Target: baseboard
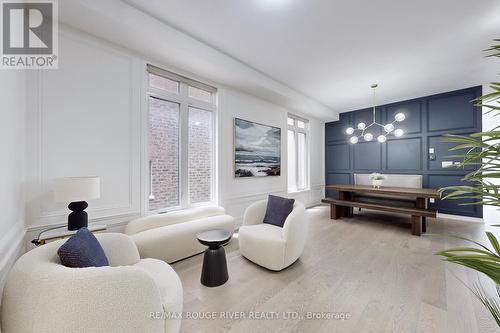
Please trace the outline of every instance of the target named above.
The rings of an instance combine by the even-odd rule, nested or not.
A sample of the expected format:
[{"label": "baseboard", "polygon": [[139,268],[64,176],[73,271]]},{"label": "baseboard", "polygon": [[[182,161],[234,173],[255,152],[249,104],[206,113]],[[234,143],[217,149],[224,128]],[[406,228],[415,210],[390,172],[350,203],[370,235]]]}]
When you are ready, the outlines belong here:
[{"label": "baseboard", "polygon": [[484,224],[484,222],[483,218],[472,217],[459,215],[446,214],[437,212],[437,218],[441,218],[450,220],[463,221],[467,222],[480,223]]},{"label": "baseboard", "polygon": [[26,250],[25,241],[26,230],[24,227],[24,222],[19,222],[9,230],[0,240],[0,304],[1,302],[1,297],[3,289],[6,279],[8,273],[15,262]]}]

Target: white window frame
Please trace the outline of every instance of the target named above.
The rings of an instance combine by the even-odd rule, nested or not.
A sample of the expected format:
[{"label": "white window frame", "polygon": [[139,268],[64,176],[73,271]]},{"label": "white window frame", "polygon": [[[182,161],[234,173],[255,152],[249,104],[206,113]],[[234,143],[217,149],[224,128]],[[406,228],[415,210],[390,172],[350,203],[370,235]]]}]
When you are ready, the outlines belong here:
[{"label": "white window frame", "polygon": [[[149,64],[148,63],[146,73],[146,120],[145,159],[147,178],[147,185],[145,191],[145,214],[153,214],[185,209],[198,206],[213,205],[216,201],[217,190],[216,187],[216,160],[217,156],[216,149],[216,122],[217,100],[217,89],[209,85],[185,77]],[[161,208],[156,210],[149,210],[149,199],[152,194],[151,184],[152,184],[149,156],[149,101],[150,97],[156,98],[170,102],[179,104],[179,206]],[[211,197],[209,201],[200,203],[191,203],[189,199],[189,174],[188,165],[189,153],[188,149],[189,145],[189,109],[190,107],[212,112],[212,142],[211,185]],[[178,94],[149,86],[149,73],[179,82],[179,92]],[[188,96],[188,86],[202,89],[211,92],[211,102],[209,103]]]},{"label": "white window frame", "polygon": [[[309,151],[310,153],[309,141],[310,143],[309,135],[309,120],[292,114],[288,114],[286,119],[287,123],[287,130],[291,131],[294,133],[295,149],[295,157],[296,155],[295,164],[296,176],[295,183],[297,186],[297,188],[290,188],[290,184],[287,183],[288,193],[307,191],[310,189],[310,158]],[[305,141],[306,139],[305,147],[306,151],[305,153],[306,159],[305,163],[306,173],[305,186],[301,188],[298,187],[299,181],[299,154],[298,133],[302,133],[305,134]],[[298,127],[298,121],[304,122],[305,126],[302,128]],[[292,125],[288,124],[288,119],[293,119],[294,124]],[[287,156],[287,162],[289,162],[288,155]],[[288,131],[287,132],[287,139],[288,137]]]}]

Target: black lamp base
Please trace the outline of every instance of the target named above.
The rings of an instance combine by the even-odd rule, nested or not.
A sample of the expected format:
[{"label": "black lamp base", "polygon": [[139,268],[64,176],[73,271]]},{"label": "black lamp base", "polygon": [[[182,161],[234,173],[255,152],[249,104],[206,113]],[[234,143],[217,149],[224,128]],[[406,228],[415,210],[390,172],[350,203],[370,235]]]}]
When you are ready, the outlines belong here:
[{"label": "black lamp base", "polygon": [[84,210],[88,207],[88,203],[84,201],[79,201],[77,202],[71,202],[67,207],[73,212],[68,215],[68,230],[74,231],[79,229],[83,227],[88,227],[88,214]]}]

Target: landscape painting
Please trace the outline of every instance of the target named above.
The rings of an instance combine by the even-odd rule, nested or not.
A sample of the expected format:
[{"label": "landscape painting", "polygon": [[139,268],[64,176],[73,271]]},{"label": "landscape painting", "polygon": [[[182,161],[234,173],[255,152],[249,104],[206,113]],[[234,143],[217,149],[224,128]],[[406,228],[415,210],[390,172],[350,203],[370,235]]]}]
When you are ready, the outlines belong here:
[{"label": "landscape painting", "polygon": [[235,155],[234,159],[235,163],[235,177],[251,177],[280,176],[281,160],[281,129],[276,127],[269,126],[241,119],[235,118],[234,123],[234,149]]}]

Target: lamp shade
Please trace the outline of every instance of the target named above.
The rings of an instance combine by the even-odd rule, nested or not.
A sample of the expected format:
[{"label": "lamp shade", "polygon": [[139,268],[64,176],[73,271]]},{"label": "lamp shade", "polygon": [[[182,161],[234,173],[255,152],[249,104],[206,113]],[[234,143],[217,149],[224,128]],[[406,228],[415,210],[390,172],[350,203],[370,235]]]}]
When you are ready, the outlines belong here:
[{"label": "lamp shade", "polygon": [[69,177],[67,178],[61,178],[56,180],[54,186],[54,198],[56,202],[72,202],[85,201],[100,198],[100,177]]}]

